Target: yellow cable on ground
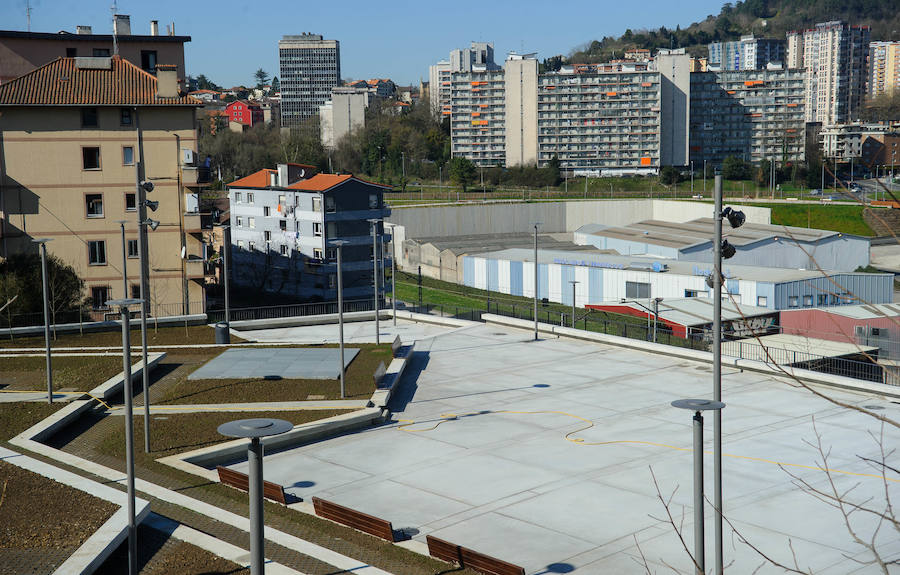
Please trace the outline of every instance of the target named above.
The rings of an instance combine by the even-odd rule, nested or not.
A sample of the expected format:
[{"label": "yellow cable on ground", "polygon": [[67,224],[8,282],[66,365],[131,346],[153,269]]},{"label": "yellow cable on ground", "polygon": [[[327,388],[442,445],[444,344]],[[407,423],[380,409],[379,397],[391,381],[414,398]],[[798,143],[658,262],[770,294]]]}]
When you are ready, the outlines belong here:
[{"label": "yellow cable on ground", "polygon": [[[566,434],[564,439],[578,445],[587,446],[597,446],[619,444],[632,444],[654,446],[680,451],[692,451],[692,448],[681,447],[660,443],[638,440],[614,440],[598,442],[587,442],[580,438],[572,436],[595,426],[592,420],[562,411],[521,411],[500,410],[496,411],[482,411],[459,414],[449,413],[440,415],[441,419],[429,427],[418,429],[407,429],[419,422],[408,419],[398,419],[402,424],[397,426],[397,429],[411,433],[416,433],[432,431],[445,422],[457,420],[463,417],[478,415],[490,415],[505,414],[520,415],[553,414],[567,416],[586,423],[587,425]],[[875,478],[900,484],[900,480],[876,474],[854,472],[831,468],[823,468],[818,466],[784,462],[758,457],[722,453],[725,457],[772,464],[784,467],[792,467],[854,476]],[[708,455],[713,452],[703,451]]]}]

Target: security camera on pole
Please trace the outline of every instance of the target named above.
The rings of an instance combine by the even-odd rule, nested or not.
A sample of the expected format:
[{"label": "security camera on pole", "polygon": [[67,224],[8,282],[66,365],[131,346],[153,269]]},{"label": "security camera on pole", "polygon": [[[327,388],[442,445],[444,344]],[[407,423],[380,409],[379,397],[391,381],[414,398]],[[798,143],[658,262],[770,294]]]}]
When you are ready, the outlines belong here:
[{"label": "security camera on pole", "polygon": [[150,453],[149,390],[149,371],[146,367],[148,363],[147,340],[147,317],[149,313],[149,267],[147,227],[155,231],[159,225],[159,221],[148,219],[147,212],[148,207],[155,212],[158,207],[158,201],[146,200],[146,194],[154,190],[154,183],[143,179],[144,165],[139,160],[136,164],[136,182],[138,215],[140,278],[141,324],[141,339],[143,364],[142,373],[144,408],[144,436],[145,452]]}]

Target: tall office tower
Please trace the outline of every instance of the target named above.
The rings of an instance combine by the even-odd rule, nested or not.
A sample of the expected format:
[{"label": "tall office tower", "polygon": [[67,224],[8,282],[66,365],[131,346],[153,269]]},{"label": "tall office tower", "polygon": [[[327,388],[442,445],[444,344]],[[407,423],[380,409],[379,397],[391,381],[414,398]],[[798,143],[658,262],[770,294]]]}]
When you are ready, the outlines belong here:
[{"label": "tall office tower", "polygon": [[756,38],[752,35],[742,36],[739,41],[717,42],[709,44],[709,66],[723,70],[752,70],[765,69],[770,63],[783,62],[785,50],[784,41],[775,39],[761,38]]},{"label": "tall office tower", "polygon": [[301,35],[285,35],[279,42],[280,80],[282,96],[281,105],[282,127],[298,127],[307,119],[317,114],[320,106],[331,99],[331,90],[340,84],[340,57],[339,42],[335,40],[324,40],[321,35],[305,33]]},{"label": "tall office tower", "polygon": [[869,65],[870,71],[868,81],[868,97],[876,97],[883,94],[893,95],[900,84],[900,42],[894,41],[892,42],[872,42],[869,46]]},{"label": "tall office tower", "polygon": [[429,67],[429,96],[432,115],[442,117],[450,115],[450,93],[451,79],[450,62],[447,60],[442,60]]},{"label": "tall office tower", "polygon": [[869,26],[851,26],[840,21],[818,23],[814,28],[801,31],[789,32],[787,38],[787,61],[789,67],[805,69],[807,73],[806,84],[806,121],[831,125],[849,122],[857,118],[864,101],[867,78],[870,30]]}]

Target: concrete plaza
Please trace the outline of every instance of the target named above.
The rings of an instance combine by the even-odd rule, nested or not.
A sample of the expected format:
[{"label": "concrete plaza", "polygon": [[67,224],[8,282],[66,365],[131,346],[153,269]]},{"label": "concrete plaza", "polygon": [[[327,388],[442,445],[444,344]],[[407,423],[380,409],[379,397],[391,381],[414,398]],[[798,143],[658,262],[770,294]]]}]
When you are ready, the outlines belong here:
[{"label": "concrete plaza", "polygon": [[[251,341],[274,343],[320,344],[325,343],[338,343],[339,326],[335,323],[330,324],[264,329],[242,330],[238,332],[240,336]],[[449,329],[437,325],[398,319],[395,326],[391,319],[382,319],[379,324],[379,334],[381,343],[390,343],[398,334],[403,342],[411,342],[427,337],[446,333]],[[360,343],[375,343],[375,321],[363,321],[361,322],[345,322],[344,327],[344,341],[349,344]]]},{"label": "concrete plaza", "polygon": [[[712,378],[710,365],[611,346],[558,338],[532,342],[528,332],[482,324],[467,328],[434,328],[417,340],[414,358],[392,403],[392,423],[265,457],[265,476],[303,499],[316,495],[392,521],[421,542],[427,533],[523,566],[528,573],[643,573],[642,553],[651,571],[692,573],[692,563],[666,517],[651,475],[651,469],[688,546],[693,551],[691,413],[670,407],[672,399],[711,396]],[[822,490],[830,489],[820,454],[806,442],[817,443],[813,420],[829,457],[834,483],[842,491],[857,485],[847,499],[883,511],[886,484],[862,457],[879,459],[879,423],[869,416],[841,407],[764,374],[726,369],[723,377],[724,481],[725,514],[742,536],[775,560],[793,568],[792,547],[800,569],[829,574],[880,572],[876,566],[857,563],[872,556],[850,536],[840,512],[793,485],[789,472]],[[731,573],[750,573],[765,561],[726,526],[725,559]],[[822,388],[828,395],[852,404],[870,406],[894,420],[900,418],[900,406],[882,399]],[[880,551],[893,558],[900,556],[900,541],[893,526],[884,525],[875,540]],[[850,524],[867,541],[878,525],[874,514],[853,513]],[[712,416],[706,417],[706,496],[712,500]],[[713,564],[713,515],[707,507],[707,569]],[[900,432],[886,425],[883,444],[888,451],[900,441]],[[894,501],[900,500],[900,483],[886,482]],[[767,564],[759,573],[780,573],[784,570]],[[891,454],[888,464],[898,468],[898,456]]]}]

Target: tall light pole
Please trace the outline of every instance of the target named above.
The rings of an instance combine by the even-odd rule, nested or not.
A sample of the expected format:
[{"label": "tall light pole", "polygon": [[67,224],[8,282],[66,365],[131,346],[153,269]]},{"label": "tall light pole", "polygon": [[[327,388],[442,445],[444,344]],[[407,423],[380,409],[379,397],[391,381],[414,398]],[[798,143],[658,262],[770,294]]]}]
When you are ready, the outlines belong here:
[{"label": "tall light pole", "polygon": [[691,194],[693,197],[694,189],[694,176],[693,161],[690,162],[691,170]]},{"label": "tall light pole", "polygon": [[143,367],[142,372],[144,412],[144,445],[146,454],[150,452],[149,379],[147,341],[147,318],[150,307],[148,241],[147,226],[154,230],[158,227],[159,222],[147,218],[147,207],[156,212],[158,202],[146,200],[146,193],[152,192],[154,188],[153,183],[143,179],[144,166],[141,158],[136,164],[136,182],[138,215],[140,284],[141,314],[141,339]]},{"label": "tall light pole", "polygon": [[379,219],[374,218],[366,220],[372,225],[373,251],[373,278],[375,303],[374,307],[375,313],[375,317],[376,345],[380,345],[379,303],[378,290],[378,260],[377,237]]},{"label": "tall light pole", "polygon": [[231,242],[230,225],[223,225],[223,259],[224,267],[223,271],[224,277],[224,292],[225,320],[226,324],[230,327],[230,283],[229,263]]},{"label": "tall light pole", "polygon": [[392,227],[391,242],[391,248],[392,290],[392,309],[393,325],[396,326],[396,267],[395,263],[396,257],[396,253],[394,235],[394,230]]},{"label": "tall light pole", "polygon": [[579,281],[575,280],[570,280],[569,282],[572,286],[572,314],[571,327],[574,328],[577,326],[575,324],[576,320],[576,287]]},{"label": "tall light pole", "polygon": [[131,371],[130,326],[130,317],[129,306],[143,303],[140,299],[123,298],[107,301],[107,305],[120,307],[122,330],[125,422],[127,490],[128,530],[128,551],[129,575],[137,575],[137,539],[135,515],[135,482],[134,459],[133,416],[132,410],[133,394]]},{"label": "tall light pole", "polygon": [[244,419],[221,424],[217,429],[220,434],[228,437],[247,438],[251,440],[248,450],[250,518],[250,545],[251,575],[263,575],[265,570],[264,506],[263,495],[263,463],[264,449],[260,438],[285,433],[293,428],[293,424],[285,420],[273,419]]},{"label": "tall light pole", "polygon": [[439,165],[439,197],[442,197],[442,165]]},{"label": "tall light pole", "polygon": [[707,161],[705,158],[703,161],[703,193],[705,197],[706,191]]},{"label": "tall light pole", "polygon": [[46,375],[48,395],[48,403],[53,404],[52,389],[52,375],[50,334],[49,293],[49,281],[46,248],[46,243],[53,240],[50,238],[39,238],[31,241],[40,245],[42,277],[43,301],[43,306],[45,341],[46,369]]},{"label": "tall light pole", "polygon": [[533,224],[534,228],[534,341],[538,341],[538,290],[539,286],[538,259],[538,227],[543,222],[536,222]]},{"label": "tall light pole", "polygon": [[123,298],[128,298],[129,296],[128,292],[127,273],[127,255],[125,231],[125,225],[128,220],[119,220],[115,222],[120,224],[121,234],[122,258],[122,262]]},{"label": "tall light pole", "polygon": [[656,343],[657,341],[658,319],[658,315],[659,305],[663,298],[657,297],[653,299],[654,307],[654,312],[653,335],[653,342]]},{"label": "tall light pole", "polygon": [[345,240],[332,240],[329,244],[336,247],[337,255],[337,302],[339,321],[340,377],[340,390],[342,400],[345,396],[345,374],[344,351],[343,311],[342,259],[342,247],[348,242]]}]

